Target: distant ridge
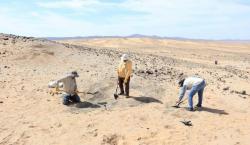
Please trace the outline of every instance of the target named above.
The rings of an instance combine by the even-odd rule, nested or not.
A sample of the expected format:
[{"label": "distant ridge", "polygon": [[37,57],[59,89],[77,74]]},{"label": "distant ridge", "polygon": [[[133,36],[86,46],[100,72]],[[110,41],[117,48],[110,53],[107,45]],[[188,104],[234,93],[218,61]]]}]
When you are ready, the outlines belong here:
[{"label": "distant ridge", "polygon": [[250,42],[250,40],[241,40],[225,39],[220,40],[206,39],[196,39],[180,37],[165,37],[154,35],[148,35],[136,34],[132,34],[134,35],[124,36],[83,36],[67,37],[43,37],[43,38],[51,40],[66,40],[83,39],[88,39],[105,38],[143,38],[158,39],[162,39],[179,40],[187,40],[204,41],[223,41],[228,42],[226,41],[231,42]]},{"label": "distant ridge", "polygon": [[43,37],[50,40],[62,40],[77,39],[88,39],[103,38],[144,38],[159,39],[166,39],[181,40],[203,40],[201,39],[193,39],[178,37],[163,37],[155,35],[146,35],[136,34],[132,34],[134,35],[124,36],[84,36],[68,37]]}]

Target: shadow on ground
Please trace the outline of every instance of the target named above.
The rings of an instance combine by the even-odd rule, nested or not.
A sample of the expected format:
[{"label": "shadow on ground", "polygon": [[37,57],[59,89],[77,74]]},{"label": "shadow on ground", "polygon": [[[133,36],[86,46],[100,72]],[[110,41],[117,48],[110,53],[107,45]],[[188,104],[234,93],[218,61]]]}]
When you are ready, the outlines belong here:
[{"label": "shadow on ground", "polygon": [[202,110],[200,111],[204,111],[217,114],[224,115],[230,115],[226,112],[224,111],[226,110],[215,109],[206,107],[202,107]]},{"label": "shadow on ground", "polygon": [[97,104],[94,104],[90,102],[85,101],[83,102],[78,103],[74,106],[77,108],[100,108],[101,106]]},{"label": "shadow on ground", "polygon": [[162,101],[159,100],[152,97],[147,97],[143,96],[137,97],[131,96],[127,98],[131,98],[137,101],[144,103],[158,103],[163,104]]}]

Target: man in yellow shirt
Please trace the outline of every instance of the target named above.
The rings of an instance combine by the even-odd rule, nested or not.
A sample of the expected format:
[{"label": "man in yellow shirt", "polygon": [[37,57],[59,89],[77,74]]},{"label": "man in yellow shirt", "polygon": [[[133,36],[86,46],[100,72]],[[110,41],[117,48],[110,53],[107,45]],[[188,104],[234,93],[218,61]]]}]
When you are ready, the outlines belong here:
[{"label": "man in yellow shirt", "polygon": [[132,62],[129,58],[127,54],[123,54],[121,58],[121,61],[119,65],[117,70],[118,76],[118,80],[120,91],[119,95],[124,95],[124,89],[123,84],[125,84],[125,93],[126,97],[129,97],[129,88],[130,78],[132,71]]}]

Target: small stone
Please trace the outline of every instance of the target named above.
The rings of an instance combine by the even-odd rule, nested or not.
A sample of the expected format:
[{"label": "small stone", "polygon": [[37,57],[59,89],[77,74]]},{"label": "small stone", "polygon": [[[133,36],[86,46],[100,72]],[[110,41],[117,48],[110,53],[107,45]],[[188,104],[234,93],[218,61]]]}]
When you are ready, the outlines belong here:
[{"label": "small stone", "polygon": [[143,70],[139,70],[138,73],[145,73],[145,71]]},{"label": "small stone", "polygon": [[149,74],[153,74],[153,72],[149,70],[147,70],[146,73]]},{"label": "small stone", "polygon": [[222,89],[225,91],[229,90],[229,87],[226,87]]},{"label": "small stone", "polygon": [[0,101],[0,103],[3,103],[3,101]]}]

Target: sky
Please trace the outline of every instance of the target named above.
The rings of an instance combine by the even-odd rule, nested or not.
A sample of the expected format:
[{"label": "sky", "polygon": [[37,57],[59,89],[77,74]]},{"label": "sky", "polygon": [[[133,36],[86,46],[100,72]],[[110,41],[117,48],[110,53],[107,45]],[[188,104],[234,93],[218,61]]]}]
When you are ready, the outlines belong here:
[{"label": "sky", "polygon": [[168,37],[178,37],[200,39],[233,39],[250,40],[250,0],[0,0],[0,33],[4,33],[38,37],[63,37],[86,36],[127,36],[132,34],[153,35]]}]

